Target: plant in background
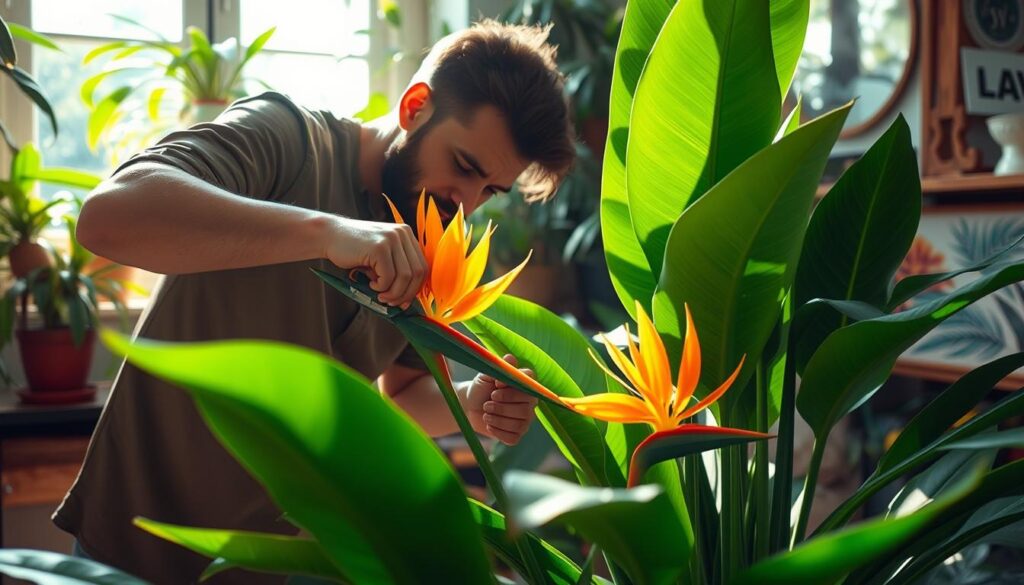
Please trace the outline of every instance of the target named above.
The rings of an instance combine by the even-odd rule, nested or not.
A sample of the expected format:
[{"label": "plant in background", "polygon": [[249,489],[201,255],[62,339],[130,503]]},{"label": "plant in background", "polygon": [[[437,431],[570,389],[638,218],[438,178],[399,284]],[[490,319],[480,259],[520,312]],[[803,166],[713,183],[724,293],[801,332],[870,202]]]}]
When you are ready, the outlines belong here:
[{"label": "plant in background", "polygon": [[[17,38],[52,49],[59,50],[52,40],[25,27],[14,23],[8,23],[0,17],[0,59],[3,65],[0,69],[3,73],[10,77],[20,91],[30,99],[48,118],[52,126],[54,137],[58,135],[58,127],[56,117],[52,107],[44,91],[29,73],[17,66],[17,55],[14,44],[13,39]],[[13,149],[17,148],[15,142],[6,127],[0,122],[0,134],[8,146]]]},{"label": "plant in background", "polygon": [[[276,29],[272,28],[259,35],[247,49],[234,38],[212,45],[203,31],[193,26],[186,30],[191,45],[184,47],[168,40],[157,32],[128,18],[111,15],[158,37],[156,41],[117,40],[98,46],[85,56],[83,64],[87,65],[103,54],[114,53],[101,71],[83,82],[81,89],[82,99],[91,109],[88,125],[88,145],[94,149],[102,137],[109,135],[122,119],[133,111],[148,112],[148,117],[141,121],[147,130],[140,139],[146,140],[156,133],[167,131],[187,119],[192,123],[211,120],[232,101],[246,95],[244,69],[248,62],[260,52]],[[107,79],[123,79],[122,83],[101,97],[96,97],[97,88]],[[184,104],[174,117],[165,114],[165,103],[172,103],[170,98],[181,100]],[[136,75],[149,72],[140,79]],[[145,90],[146,98],[140,97]]]},{"label": "plant in background", "polygon": [[[616,56],[602,184],[601,222],[609,270],[622,304],[640,325],[641,339],[630,361],[612,349],[607,360],[595,345],[545,308],[506,296],[463,324],[483,343],[417,312],[381,307],[346,279],[320,273],[321,278],[392,320],[423,353],[444,390],[447,371],[439,353],[541,397],[536,416],[572,467],[575,482],[522,473],[488,479],[500,511],[466,498],[429,439],[364,381],[321,354],[261,341],[169,345],[109,337],[110,344],[140,367],[187,388],[220,439],[310,539],[140,523],[147,529],[215,559],[211,572],[237,566],[359,583],[492,582],[483,546],[533,583],[607,582],[592,573],[594,556],[559,551],[530,532],[551,522],[567,525],[603,554],[616,583],[788,583],[905,584],[929,578],[954,554],[1024,523],[1024,460],[996,465],[999,449],[1020,443],[1020,432],[998,430],[1001,423],[1024,414],[1024,393],[1007,394],[984,409],[992,387],[1024,364],[1024,352],[1001,357],[963,376],[916,412],[857,491],[814,525],[810,515],[825,445],[836,422],[876,396],[900,355],[935,327],[985,296],[1024,279],[1024,263],[1016,257],[1024,237],[959,271],[911,276],[893,285],[893,277],[913,241],[920,217],[921,191],[908,124],[900,117],[838,181],[811,213],[817,185],[850,106],[798,126],[799,114],[782,120],[781,111],[807,27],[808,0],[628,3]],[[676,378],[671,412],[696,378],[692,399],[708,407],[683,424],[704,425],[709,431],[661,436],[646,424],[590,418],[564,406],[598,400],[635,404],[637,399],[610,374],[609,359],[663,404]],[[816,441],[799,499],[792,501],[795,411],[809,424]],[[748,451],[745,438],[722,437],[727,426],[763,434],[777,421],[779,438],[773,457],[762,440]],[[864,503],[905,481],[883,513],[851,524]],[[978,278],[960,287],[926,293],[935,284],[971,272]],[[537,373],[535,383],[501,361],[506,352]],[[700,375],[695,374],[696,331],[700,331]],[[723,380],[731,380],[731,390],[712,403]],[[337,441],[324,450],[323,436]]]}]

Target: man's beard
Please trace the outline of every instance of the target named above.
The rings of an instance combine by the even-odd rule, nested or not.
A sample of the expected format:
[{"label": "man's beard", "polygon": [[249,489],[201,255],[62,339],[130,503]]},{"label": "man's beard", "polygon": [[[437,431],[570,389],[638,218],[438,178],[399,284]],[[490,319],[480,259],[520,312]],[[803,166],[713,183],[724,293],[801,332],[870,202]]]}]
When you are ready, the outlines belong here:
[{"label": "man's beard", "polygon": [[[407,223],[416,229],[416,208],[422,188],[421,182],[423,174],[417,163],[418,156],[424,140],[436,121],[431,119],[417,131],[407,135],[404,143],[393,146],[387,153],[381,176],[383,193],[389,197]],[[441,200],[434,196],[441,214],[449,218],[454,215],[454,205],[449,201]]]}]

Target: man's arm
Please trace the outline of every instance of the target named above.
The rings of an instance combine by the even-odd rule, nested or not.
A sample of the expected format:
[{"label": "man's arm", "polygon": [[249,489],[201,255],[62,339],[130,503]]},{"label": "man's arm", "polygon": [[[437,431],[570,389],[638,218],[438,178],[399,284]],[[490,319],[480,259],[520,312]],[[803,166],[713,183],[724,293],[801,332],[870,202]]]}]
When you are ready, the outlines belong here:
[{"label": "man's arm", "polygon": [[350,219],[313,210],[234,195],[172,166],[143,161],[121,170],[94,190],[82,209],[77,228],[78,239],[87,249],[118,262],[160,273],[173,274],[220,270],[324,258],[343,268],[369,267],[377,276],[372,288],[382,293],[381,300],[399,305],[414,299],[427,267],[409,226]]},{"label": "man's arm", "polygon": [[[536,399],[523,394],[488,376],[478,375],[473,381],[456,384],[456,393],[471,424],[476,432],[493,437],[509,445],[517,444],[532,422]],[[433,377],[425,371],[394,364],[380,376],[378,380],[381,392],[387,395],[400,407],[416,420],[429,435],[435,437],[451,434],[459,430]],[[515,364],[514,359],[507,355],[505,360]]]}]

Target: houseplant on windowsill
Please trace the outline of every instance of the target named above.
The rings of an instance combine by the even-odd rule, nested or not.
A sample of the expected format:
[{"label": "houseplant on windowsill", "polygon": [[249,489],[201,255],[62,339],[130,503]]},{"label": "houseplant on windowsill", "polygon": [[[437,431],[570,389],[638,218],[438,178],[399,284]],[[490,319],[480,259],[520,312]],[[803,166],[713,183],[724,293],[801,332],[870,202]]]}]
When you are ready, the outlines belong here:
[{"label": "houseplant on windowsill", "polygon": [[[52,250],[51,264],[34,269],[27,275],[16,280],[0,302],[0,348],[11,340],[16,332],[21,358],[29,388],[19,393],[23,400],[32,403],[61,403],[89,399],[95,391],[87,382],[94,346],[98,303],[97,295],[102,294],[109,298],[121,316],[123,324],[127,323],[127,309],[119,299],[125,283],[111,275],[118,265],[112,264],[94,271],[86,269],[95,256],[78,243],[75,233],[76,220],[70,215],[64,218],[68,230],[69,250],[66,255]],[[37,329],[30,328],[29,298],[35,307],[41,327]]]},{"label": "houseplant on windowsill", "polygon": [[[111,138],[115,127],[125,133],[124,116],[133,112],[149,112],[137,126],[146,128],[138,137],[148,139],[155,125],[160,131],[212,120],[234,100],[246,96],[244,67],[260,51],[276,29],[271,28],[261,34],[247,47],[242,47],[235,37],[213,45],[201,29],[188,27],[189,46],[183,47],[135,21],[117,15],[113,17],[157,35],[158,40],[120,40],[100,45],[85,56],[83,64],[88,65],[101,55],[114,53],[101,71],[86,80],[81,87],[82,100],[92,109],[88,123],[88,144],[94,150],[101,139]],[[96,99],[97,88],[108,79],[119,81],[115,88]],[[175,115],[167,115],[166,108],[174,102],[172,98],[180,98],[184,105]],[[128,132],[120,138],[130,141],[134,133]],[[136,75],[142,72],[149,72],[140,80]]]}]

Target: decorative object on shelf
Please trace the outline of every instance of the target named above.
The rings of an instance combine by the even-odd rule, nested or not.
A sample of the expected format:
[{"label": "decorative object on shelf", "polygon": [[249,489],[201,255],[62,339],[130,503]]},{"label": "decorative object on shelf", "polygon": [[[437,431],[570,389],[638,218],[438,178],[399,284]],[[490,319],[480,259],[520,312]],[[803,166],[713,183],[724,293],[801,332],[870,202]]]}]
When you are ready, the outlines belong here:
[{"label": "decorative object on shelf", "polygon": [[979,46],[989,49],[1007,51],[1017,51],[1024,47],[1024,0],[963,0],[962,5],[964,18],[971,37]]},{"label": "decorative object on shelf", "polygon": [[[1024,350],[1024,287],[1015,283],[964,309],[941,324],[908,351],[900,361],[900,368],[912,368],[916,376],[943,380],[952,379],[980,365],[997,358]],[[999,206],[951,206],[924,209],[917,237],[896,277],[897,281],[911,275],[955,271],[981,262],[1006,248],[1024,235],[1024,207],[1003,205]],[[983,271],[966,273],[936,284],[925,293],[902,306],[903,310],[929,301],[929,294],[941,296],[955,287],[967,284],[984,275]],[[1024,371],[1008,379],[1016,389],[1024,382]],[[1017,249],[1002,260],[1018,260],[1024,257],[1024,250]]]},{"label": "decorative object on shelf", "polygon": [[1024,173],[1024,113],[1015,113],[1011,114],[1002,114],[988,118],[987,125],[992,136],[1002,147],[1003,151],[994,171],[994,175],[1006,175]]},{"label": "decorative object on shelf", "polygon": [[802,118],[809,120],[857,98],[841,137],[856,136],[876,126],[891,110],[903,93],[916,60],[917,44],[917,12],[915,0],[861,0],[857,1],[811,0],[808,32],[792,87],[792,96],[802,95]]}]

